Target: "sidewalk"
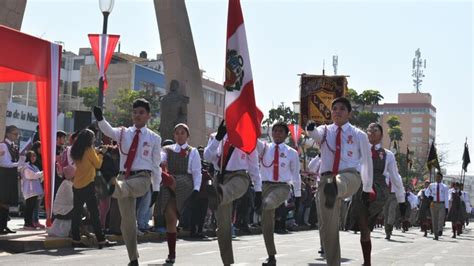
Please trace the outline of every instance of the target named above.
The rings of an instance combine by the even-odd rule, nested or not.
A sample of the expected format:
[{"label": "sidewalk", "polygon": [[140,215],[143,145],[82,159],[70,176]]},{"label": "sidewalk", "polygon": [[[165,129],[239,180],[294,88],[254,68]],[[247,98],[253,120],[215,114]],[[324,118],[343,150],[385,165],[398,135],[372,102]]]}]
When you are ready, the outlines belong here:
[{"label": "sidewalk", "polygon": [[[28,230],[23,229],[24,219],[20,217],[12,217],[8,224],[9,228],[17,232],[14,234],[0,235],[0,252],[5,251],[11,253],[18,253],[44,249],[56,249],[60,248],[71,247],[71,238],[51,237],[46,234],[46,229]],[[161,242],[166,240],[166,233],[148,232],[138,237],[138,242]],[[123,244],[121,236],[111,235],[107,235],[106,238],[111,241],[116,241],[120,244]],[[89,239],[82,235],[82,241],[88,245],[95,246],[96,242],[95,239]],[[293,231],[313,230],[306,226],[297,226],[291,229]],[[261,228],[250,228],[250,235],[261,234]],[[185,238],[189,237],[189,231],[182,231],[178,233],[178,238]],[[206,235],[212,238],[216,236],[215,231],[205,231]],[[247,234],[236,230],[236,236],[245,235]],[[40,223],[45,224],[47,223],[44,219],[40,219]]]}]

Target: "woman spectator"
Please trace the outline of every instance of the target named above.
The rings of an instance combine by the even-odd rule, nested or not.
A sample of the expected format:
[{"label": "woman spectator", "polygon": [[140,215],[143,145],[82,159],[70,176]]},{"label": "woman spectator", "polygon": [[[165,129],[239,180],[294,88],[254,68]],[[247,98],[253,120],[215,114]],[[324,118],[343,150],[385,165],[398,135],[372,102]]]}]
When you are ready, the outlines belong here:
[{"label": "woman spectator", "polygon": [[[39,221],[39,214],[40,206],[42,203],[44,198],[44,194],[39,196],[38,197],[37,201],[37,205],[34,209],[33,214],[33,225],[37,228],[44,229],[45,225],[41,224]],[[31,149],[36,155],[36,160],[33,164],[37,167],[39,171],[42,171],[42,164],[41,149],[41,145],[40,141],[35,141],[32,146]],[[43,182],[41,179],[41,184],[43,188]]]},{"label": "woman spectator", "polygon": [[74,206],[73,211],[72,228],[73,247],[86,247],[80,240],[80,226],[81,218],[84,202],[86,203],[90,216],[95,235],[97,239],[99,250],[104,246],[112,246],[113,244],[105,240],[105,238],[100,225],[97,201],[95,194],[95,183],[96,169],[98,169],[102,166],[103,155],[106,151],[106,149],[102,147],[99,151],[95,151],[93,145],[95,141],[95,137],[94,132],[88,129],[83,129],[78,135],[71,149],[71,156],[74,161],[76,167],[76,171],[73,183]]},{"label": "woman spectator", "polygon": [[197,149],[188,145],[187,141],[190,135],[188,126],[184,124],[177,124],[174,129],[174,139],[176,144],[163,147],[162,152],[162,164],[166,168],[168,173],[174,177],[175,181],[175,186],[165,187],[161,190],[159,204],[164,207],[159,208],[164,211],[166,221],[167,233],[167,238],[169,253],[165,263],[174,263],[176,255],[175,249],[176,243],[176,225],[178,217],[182,216],[185,205],[189,199],[193,201],[197,199],[198,193],[200,189],[202,178],[200,157]]},{"label": "woman spectator", "polygon": [[27,164],[23,166],[21,170],[22,186],[22,190],[25,201],[24,225],[24,229],[29,230],[33,230],[37,228],[36,223],[33,217],[34,212],[38,210],[38,198],[44,193],[41,181],[43,177],[43,172],[38,169],[35,163],[37,157],[34,151],[31,150],[26,153],[26,162]]}]

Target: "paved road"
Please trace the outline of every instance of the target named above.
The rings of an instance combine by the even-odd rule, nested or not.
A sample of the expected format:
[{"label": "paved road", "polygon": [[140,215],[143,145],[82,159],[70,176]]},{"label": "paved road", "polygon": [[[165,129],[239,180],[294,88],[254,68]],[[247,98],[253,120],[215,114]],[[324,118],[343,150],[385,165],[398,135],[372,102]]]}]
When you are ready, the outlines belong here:
[{"label": "paved road", "polygon": [[[372,265],[474,265],[474,229],[471,224],[458,239],[451,239],[449,230],[445,227],[445,235],[441,237],[439,241],[435,241],[430,237],[424,238],[417,228],[405,233],[395,232],[391,241],[385,240],[382,229],[375,229],[373,233]],[[94,249],[76,249],[68,248],[57,250],[41,250],[18,254],[0,254],[0,265],[125,265],[128,261],[125,246],[122,245],[102,250]],[[317,230],[296,232],[283,235],[276,235],[275,239],[278,252],[277,259],[278,265],[324,265],[325,261],[319,257],[317,251],[319,247],[319,238]],[[201,241],[179,240],[177,244],[177,253],[178,257],[175,265],[222,265],[219,254],[216,239]],[[233,242],[236,265],[259,265],[266,258],[266,254],[262,234],[237,237]],[[349,232],[341,232],[341,240],[343,265],[361,265],[363,261],[359,241],[359,235]],[[140,243],[139,248],[141,265],[162,265],[167,254],[167,244],[163,243]]]}]

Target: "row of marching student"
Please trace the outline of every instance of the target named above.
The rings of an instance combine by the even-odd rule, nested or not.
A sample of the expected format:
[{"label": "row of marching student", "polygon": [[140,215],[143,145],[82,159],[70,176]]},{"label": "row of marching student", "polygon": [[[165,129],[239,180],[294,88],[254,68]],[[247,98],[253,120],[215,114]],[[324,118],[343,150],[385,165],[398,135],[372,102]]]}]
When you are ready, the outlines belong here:
[{"label": "row of marching student", "polygon": [[[243,232],[254,226],[261,226],[267,255],[263,265],[275,265],[277,250],[273,237],[274,233],[284,232],[288,225],[296,224],[318,226],[321,242],[321,253],[330,265],[340,265],[339,230],[361,231],[360,242],[365,265],[371,265],[371,243],[370,232],[381,223],[389,240],[397,228],[407,231],[410,224],[419,224],[426,235],[431,229],[437,241],[441,235],[446,218],[453,223],[453,238],[460,234],[470,212],[469,197],[457,183],[451,189],[441,183],[442,175],[438,173],[436,183],[429,183],[416,195],[403,185],[392,153],[381,146],[383,131],[379,124],[371,124],[365,132],[352,126],[348,121],[351,110],[350,102],[344,98],[337,98],[332,103],[333,124],[318,126],[309,122],[306,132],[320,144],[321,156],[311,160],[308,168],[317,180],[302,175],[297,151],[284,143],[290,131],[285,123],[279,122],[272,126],[272,143],[257,140],[256,148],[249,154],[230,144],[226,126],[223,121],[215,134],[211,134],[207,146],[198,149],[187,144],[193,130],[185,124],[177,124],[174,128],[174,140],[163,140],[146,126],[150,115],[150,105],[145,99],[138,99],[133,102],[133,127],[112,127],[104,118],[100,108],[93,109],[100,130],[115,143],[94,148],[96,133],[93,128],[85,129],[71,135],[68,146],[64,148],[66,133],[58,132],[58,185],[54,201],[54,222],[47,232],[53,236],[72,237],[74,247],[81,248],[87,245],[81,241],[81,234],[87,234],[87,228],[92,227],[100,249],[116,244],[105,239],[105,234],[122,234],[131,265],[138,265],[137,236],[148,230],[152,208],[155,228],[166,233],[168,252],[166,263],[175,263],[177,256],[176,244],[178,228],[186,228],[194,237],[205,237],[205,228],[217,228],[217,240],[222,261],[226,265],[235,263],[232,246],[236,227]],[[20,160],[16,143],[20,131],[14,126],[6,128],[6,139],[0,145],[0,167],[2,182],[0,198],[2,234],[15,233],[7,226],[8,207],[18,204],[18,176],[21,176],[21,190],[25,200],[24,217],[25,231],[43,227],[38,221],[38,208],[43,194],[41,165],[40,142],[36,142],[26,154],[25,161]]]}]

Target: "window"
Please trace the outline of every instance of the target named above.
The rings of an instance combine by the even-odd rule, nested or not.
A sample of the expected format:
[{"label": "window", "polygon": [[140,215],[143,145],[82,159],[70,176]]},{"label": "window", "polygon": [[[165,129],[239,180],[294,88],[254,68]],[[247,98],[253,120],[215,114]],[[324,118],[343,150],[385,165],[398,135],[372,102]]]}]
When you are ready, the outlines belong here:
[{"label": "window", "polygon": [[67,85],[67,82],[65,82],[62,80],[60,80],[60,90],[64,93],[62,94],[67,94],[68,92],[68,88],[64,85]]},{"label": "window", "polygon": [[214,116],[214,127],[212,128],[217,128],[220,123],[222,119],[220,117],[216,116]]},{"label": "window", "polygon": [[411,143],[415,144],[423,142],[422,141],[422,137],[413,137],[412,136]]},{"label": "window", "polygon": [[80,82],[72,82],[72,87],[71,94],[74,96],[78,96],[78,83]]},{"label": "window", "polygon": [[423,122],[423,118],[421,117],[413,117],[412,119],[412,123],[415,124],[421,123]]},{"label": "window", "polygon": [[61,68],[64,69],[65,69],[66,61],[66,59],[62,58],[61,63]]},{"label": "window", "polygon": [[411,133],[422,133],[422,131],[423,131],[421,127],[414,127],[412,128],[411,129]]},{"label": "window", "polygon": [[85,64],[85,60],[83,59],[77,59],[75,60],[74,61],[73,66],[73,70],[80,70],[80,67]]},{"label": "window", "polygon": [[211,104],[215,104],[216,96],[215,92],[207,90],[205,90],[205,97],[206,103]]},{"label": "window", "polygon": [[209,114],[205,114],[206,122],[206,127],[209,128],[214,129],[214,125],[213,124],[214,120],[213,115]]}]

